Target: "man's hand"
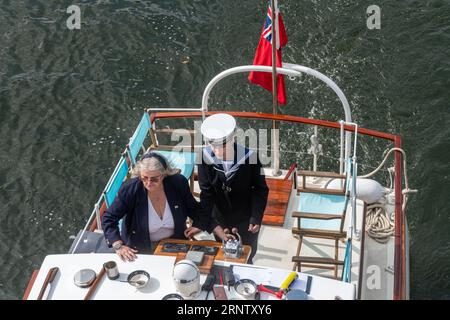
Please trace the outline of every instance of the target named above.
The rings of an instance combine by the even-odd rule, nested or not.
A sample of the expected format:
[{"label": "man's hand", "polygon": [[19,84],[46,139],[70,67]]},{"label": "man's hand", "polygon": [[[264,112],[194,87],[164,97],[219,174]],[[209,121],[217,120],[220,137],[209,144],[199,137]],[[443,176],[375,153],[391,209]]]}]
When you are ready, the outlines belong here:
[{"label": "man's hand", "polygon": [[190,227],[188,228],[184,231],[184,233],[185,237],[189,239],[192,239],[194,235],[197,235],[195,234],[199,233],[203,231],[195,227]]},{"label": "man's hand", "polygon": [[221,239],[222,241],[226,241],[232,239],[234,240],[235,238],[230,232],[228,228],[223,229],[221,226],[217,226],[213,231],[215,235]]},{"label": "man's hand", "polygon": [[260,225],[256,224],[249,224],[248,232],[249,230],[252,233],[257,233],[260,229]]}]

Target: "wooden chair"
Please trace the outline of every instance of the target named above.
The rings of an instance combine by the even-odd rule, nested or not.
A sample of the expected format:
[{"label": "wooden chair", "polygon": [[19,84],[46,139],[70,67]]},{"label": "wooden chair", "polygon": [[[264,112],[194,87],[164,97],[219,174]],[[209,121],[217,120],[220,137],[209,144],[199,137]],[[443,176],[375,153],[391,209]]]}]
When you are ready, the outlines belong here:
[{"label": "wooden chair", "polygon": [[[338,266],[344,266],[344,261],[339,261],[339,240],[345,239],[347,235],[343,229],[349,197],[346,193],[346,189],[347,180],[345,175],[329,172],[298,171],[298,175],[302,177],[302,184],[297,190],[297,195],[299,195],[299,205],[291,215],[297,219],[297,227],[292,227],[292,233],[299,236],[299,238],[296,255],[291,258],[294,263],[293,270],[301,271],[301,266],[313,267],[323,269],[334,269],[334,277],[338,279]],[[334,258],[303,256],[300,255],[304,237],[321,238],[334,240],[334,248],[335,246]],[[342,189],[309,188],[306,184],[306,177],[316,177],[338,179],[343,179]]]}]

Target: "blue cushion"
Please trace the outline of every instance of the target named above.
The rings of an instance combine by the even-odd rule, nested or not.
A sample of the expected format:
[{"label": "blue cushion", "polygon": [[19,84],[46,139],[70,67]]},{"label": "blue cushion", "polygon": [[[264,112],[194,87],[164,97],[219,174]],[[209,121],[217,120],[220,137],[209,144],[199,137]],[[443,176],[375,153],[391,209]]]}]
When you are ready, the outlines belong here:
[{"label": "blue cushion", "polygon": [[314,229],[323,230],[334,231],[338,231],[340,230],[341,220],[339,219],[326,220],[316,219],[310,219],[302,218],[301,221],[301,229]]},{"label": "blue cushion", "polygon": [[165,157],[171,164],[175,168],[181,169],[181,174],[185,176],[188,180],[192,174],[195,165],[196,153],[192,152],[165,151],[155,150],[158,153]]},{"label": "blue cushion", "polygon": [[[347,205],[346,197],[342,195],[336,195],[324,194],[301,192],[298,207],[296,211],[308,213],[314,213],[336,215],[342,215]],[[302,218],[300,221],[300,228],[305,229],[338,230],[340,229],[341,221],[340,219],[323,220],[321,219],[312,219]]]}]

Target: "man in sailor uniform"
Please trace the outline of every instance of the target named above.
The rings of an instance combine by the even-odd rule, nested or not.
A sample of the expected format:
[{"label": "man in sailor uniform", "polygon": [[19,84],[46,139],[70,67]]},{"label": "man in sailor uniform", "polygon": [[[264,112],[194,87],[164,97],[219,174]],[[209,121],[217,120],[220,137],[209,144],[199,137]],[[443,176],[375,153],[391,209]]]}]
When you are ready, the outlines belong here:
[{"label": "man in sailor uniform", "polygon": [[216,235],[224,234],[216,230],[221,227],[227,233],[233,228],[237,228],[243,243],[252,247],[252,252],[247,263],[252,263],[252,259],[256,253],[258,236],[267,201],[269,191],[262,170],[262,166],[258,158],[258,153],[236,143],[235,140],[236,122],[234,118],[227,114],[216,114],[209,117],[202,123],[201,131],[208,144],[202,151],[202,163],[198,165],[198,180],[201,191],[200,200],[202,208],[211,214],[212,222],[219,225],[215,230]]}]

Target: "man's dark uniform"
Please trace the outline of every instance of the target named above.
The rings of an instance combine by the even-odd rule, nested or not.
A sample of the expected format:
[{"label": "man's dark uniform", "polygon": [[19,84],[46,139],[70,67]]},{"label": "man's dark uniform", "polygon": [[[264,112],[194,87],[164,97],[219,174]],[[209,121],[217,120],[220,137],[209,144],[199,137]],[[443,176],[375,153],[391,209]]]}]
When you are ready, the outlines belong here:
[{"label": "man's dark uniform", "polygon": [[202,156],[202,162],[198,167],[198,180],[201,191],[200,196],[201,204],[204,210],[211,213],[213,223],[219,224],[224,228],[238,228],[238,232],[242,238],[243,244],[252,246],[252,253],[248,261],[251,264],[257,249],[257,245],[258,233],[252,233],[248,231],[249,224],[254,224],[261,225],[263,216],[266,206],[269,192],[257,153],[238,144],[234,143],[234,161],[230,168],[224,168],[222,161],[216,157],[210,146],[203,149]]}]

